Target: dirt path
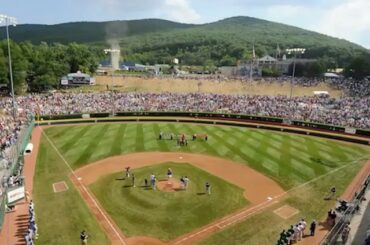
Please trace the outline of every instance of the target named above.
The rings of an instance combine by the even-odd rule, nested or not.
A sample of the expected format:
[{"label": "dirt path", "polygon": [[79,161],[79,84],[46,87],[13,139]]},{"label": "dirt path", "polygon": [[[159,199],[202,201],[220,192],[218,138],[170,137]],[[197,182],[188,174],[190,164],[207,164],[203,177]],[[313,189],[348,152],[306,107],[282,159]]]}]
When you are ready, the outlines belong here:
[{"label": "dirt path", "polygon": [[[96,181],[102,176],[121,171],[123,171],[125,167],[129,166],[133,169],[167,162],[184,163],[189,163],[212,174],[238,186],[245,190],[244,193],[245,198],[250,201],[252,205],[220,219],[214,222],[182,236],[168,243],[171,244],[190,244],[216,231],[221,230],[235,223],[243,220],[253,214],[277,202],[276,200],[269,201],[268,198],[280,195],[285,192],[277,183],[267,177],[245,165],[224,159],[205,155],[184,153],[170,153],[153,152],[149,153],[135,153],[126,155],[107,158],[85,166],[75,171],[71,177],[74,180],[76,175],[79,181],[73,181],[90,208],[93,212],[112,241],[117,240],[117,236],[114,231],[113,227],[117,227],[109,217],[112,226],[108,224],[107,219],[102,218],[104,215],[108,216],[103,209],[99,211],[96,205],[97,201],[93,200],[85,194],[89,191],[84,187]],[[162,242],[152,238],[142,237],[137,237],[125,238],[122,236],[127,244],[162,244]]]},{"label": "dirt path", "polygon": [[[24,237],[27,231],[28,225],[28,203],[25,202],[25,200],[20,200],[16,205],[16,211],[6,214],[3,226],[0,235],[0,244],[19,245],[25,244]],[[25,177],[25,190],[29,192],[31,198],[32,197],[33,185],[33,180],[38,152],[42,129],[38,127],[33,130],[31,138],[31,142],[33,145],[33,152],[29,155],[24,156],[24,167],[23,174]]]},{"label": "dirt path", "polygon": [[96,181],[99,177],[124,170],[125,167],[129,166],[134,169],[146,166],[160,164],[166,162],[185,163],[189,163],[193,165],[240,187],[245,190],[244,193],[245,198],[253,204],[257,204],[266,201],[268,197],[272,197],[283,193],[284,191],[278,184],[269,178],[245,165],[221,158],[198,154],[180,153],[153,152],[151,153],[135,153],[121,156],[111,157],[85,166],[75,171],[75,174],[82,178],[82,181],[86,186]]}]

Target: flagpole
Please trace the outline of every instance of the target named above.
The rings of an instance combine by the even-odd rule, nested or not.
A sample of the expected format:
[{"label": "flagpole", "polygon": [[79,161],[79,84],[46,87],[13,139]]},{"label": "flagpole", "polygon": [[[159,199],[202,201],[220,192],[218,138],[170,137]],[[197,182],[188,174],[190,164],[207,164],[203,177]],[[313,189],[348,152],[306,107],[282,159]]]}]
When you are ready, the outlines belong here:
[{"label": "flagpole", "polygon": [[253,78],[253,69],[254,61],[256,57],[255,51],[255,47],[253,43],[253,45],[252,58],[250,66],[250,82],[252,82]]}]

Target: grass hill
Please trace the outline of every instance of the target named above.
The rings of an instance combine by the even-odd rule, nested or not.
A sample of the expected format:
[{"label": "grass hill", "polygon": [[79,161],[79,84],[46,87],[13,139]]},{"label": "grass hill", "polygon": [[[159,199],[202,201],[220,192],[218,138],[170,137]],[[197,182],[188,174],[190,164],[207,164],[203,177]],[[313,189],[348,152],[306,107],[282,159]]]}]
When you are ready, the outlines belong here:
[{"label": "grass hill", "polygon": [[[144,63],[167,63],[175,57],[179,58],[183,64],[210,66],[217,65],[234,65],[239,61],[251,55],[252,45],[255,44],[257,54],[261,56],[267,54],[275,56],[277,44],[283,50],[290,47],[303,47],[307,49],[306,58],[315,58],[333,59],[341,65],[354,55],[369,52],[364,48],[351,42],[295,27],[254,18],[241,16],[226,19],[211,23],[199,25],[184,24],[158,19],[151,19],[127,21],[97,22],[81,22],[52,25],[20,25],[10,31],[12,38],[17,41],[30,41],[34,43],[40,43],[41,41],[66,43],[73,42],[85,43],[102,47],[107,47],[107,39],[116,38],[121,45],[122,52],[124,59]],[[0,30],[0,38],[4,37],[4,31]]]}]

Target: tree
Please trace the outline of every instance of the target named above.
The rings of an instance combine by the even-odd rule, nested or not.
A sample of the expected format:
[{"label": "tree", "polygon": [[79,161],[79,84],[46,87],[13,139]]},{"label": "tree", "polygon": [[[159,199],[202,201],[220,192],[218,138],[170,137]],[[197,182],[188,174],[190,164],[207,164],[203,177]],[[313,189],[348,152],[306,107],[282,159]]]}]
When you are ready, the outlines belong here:
[{"label": "tree", "polygon": [[[16,94],[20,94],[26,91],[26,80],[27,74],[28,62],[27,60],[23,58],[22,51],[20,47],[16,42],[10,41],[11,56],[12,66],[13,81],[14,91]],[[0,46],[2,50],[2,51],[8,58],[8,50],[7,41],[5,40],[1,42],[0,41]],[[8,86],[10,89],[10,75],[8,72]],[[6,66],[9,67],[8,59],[6,59]]]},{"label": "tree", "polygon": [[319,77],[323,75],[322,74],[326,72],[326,68],[325,65],[319,62],[311,62],[313,63],[308,63],[305,65],[305,69],[304,74],[306,77],[311,77],[311,78],[315,77]]},{"label": "tree", "polygon": [[9,83],[8,78],[8,69],[6,59],[6,57],[5,57],[2,49],[0,49],[0,84],[7,84]]},{"label": "tree", "polygon": [[[305,65],[303,63],[297,62],[295,65],[295,76],[298,77],[302,77],[304,75],[305,69]],[[289,75],[291,76],[293,75],[294,63],[291,63],[289,66]]]},{"label": "tree", "polygon": [[370,55],[365,55],[357,57],[356,57],[351,60],[350,64],[346,67],[344,72],[345,76],[350,77],[352,77],[356,79],[362,79],[367,76],[370,76]]}]

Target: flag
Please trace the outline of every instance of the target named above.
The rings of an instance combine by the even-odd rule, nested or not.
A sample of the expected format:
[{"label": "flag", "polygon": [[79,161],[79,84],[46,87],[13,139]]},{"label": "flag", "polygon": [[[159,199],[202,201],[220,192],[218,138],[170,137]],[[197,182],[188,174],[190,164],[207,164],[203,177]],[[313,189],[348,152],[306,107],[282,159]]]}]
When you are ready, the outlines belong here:
[{"label": "flag", "polygon": [[256,59],[255,46],[253,44],[253,52],[252,57],[253,55],[253,60]]},{"label": "flag", "polygon": [[279,58],[281,54],[281,50],[278,43],[277,46],[277,55]]}]

